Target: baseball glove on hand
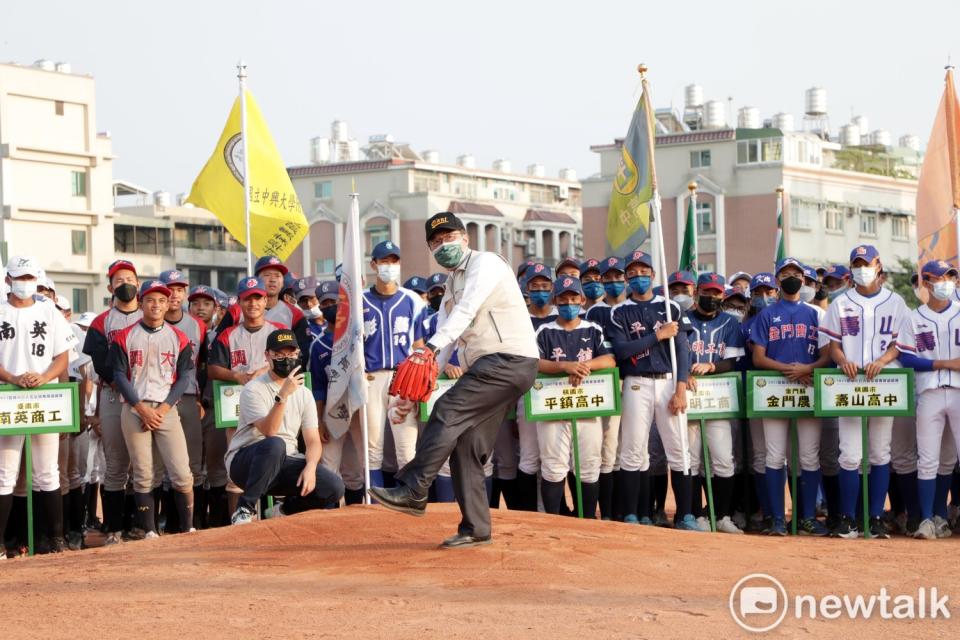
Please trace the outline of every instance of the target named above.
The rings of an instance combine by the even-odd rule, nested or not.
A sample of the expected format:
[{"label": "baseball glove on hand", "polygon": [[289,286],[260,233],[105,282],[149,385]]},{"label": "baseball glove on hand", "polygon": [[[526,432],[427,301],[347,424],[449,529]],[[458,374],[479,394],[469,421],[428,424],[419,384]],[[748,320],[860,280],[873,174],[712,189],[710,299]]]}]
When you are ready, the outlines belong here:
[{"label": "baseball glove on hand", "polygon": [[438,367],[432,350],[427,348],[418,348],[407,357],[399,366],[393,377],[389,390],[389,395],[415,402],[423,402],[429,399],[435,386],[438,375]]}]

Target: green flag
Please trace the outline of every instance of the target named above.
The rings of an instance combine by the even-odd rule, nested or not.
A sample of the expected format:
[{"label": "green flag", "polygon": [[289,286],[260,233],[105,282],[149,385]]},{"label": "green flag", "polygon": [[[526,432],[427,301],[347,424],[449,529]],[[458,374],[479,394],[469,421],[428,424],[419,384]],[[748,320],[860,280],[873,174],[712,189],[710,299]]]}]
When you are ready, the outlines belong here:
[{"label": "green flag", "polygon": [[682,249],[678,269],[682,271],[690,271],[694,276],[698,275],[697,237],[696,232],[696,214],[695,209],[694,198],[692,195],[688,200],[688,207]]},{"label": "green flag", "polygon": [[622,143],[619,167],[613,183],[613,189],[608,211],[607,238],[608,255],[622,255],[639,247],[648,236],[650,217],[650,202],[654,196],[653,148],[655,135],[654,118],[645,79],[642,94],[635,110],[626,136]]},{"label": "green flag", "polygon": [[785,257],[786,253],[785,252],[783,232],[782,215],[782,194],[778,193],[777,198],[777,223],[776,246],[774,263],[776,264]]}]

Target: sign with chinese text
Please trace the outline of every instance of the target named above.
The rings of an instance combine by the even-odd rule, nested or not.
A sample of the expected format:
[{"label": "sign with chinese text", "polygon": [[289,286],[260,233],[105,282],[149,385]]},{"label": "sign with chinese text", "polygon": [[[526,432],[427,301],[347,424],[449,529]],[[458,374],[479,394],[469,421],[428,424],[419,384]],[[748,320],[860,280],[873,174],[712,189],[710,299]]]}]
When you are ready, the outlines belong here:
[{"label": "sign with chinese text", "polygon": [[747,417],[777,417],[781,418],[800,417],[812,417],[814,413],[814,387],[794,382],[774,371],[748,371],[747,376]]},{"label": "sign with chinese text", "polygon": [[[215,426],[219,429],[226,428],[234,428],[238,427],[240,394],[243,387],[235,383],[217,380],[213,381],[214,385],[213,393]],[[311,387],[311,377],[308,371],[304,376],[304,387],[309,391]]]},{"label": "sign with chinese text", "polygon": [[739,418],[743,416],[743,403],[741,387],[741,374],[736,372],[696,378],[696,390],[687,389],[688,417],[693,420],[702,419],[722,419]]},{"label": "sign with chinese text", "polygon": [[79,397],[78,386],[75,382],[63,384],[50,384],[30,389],[23,388],[13,385],[0,385],[0,435],[22,435],[44,433],[63,433],[80,432]]},{"label": "sign with chinese text", "polygon": [[911,416],[915,415],[914,394],[914,370],[897,368],[884,370],[870,381],[862,372],[851,381],[840,369],[816,369],[815,380],[817,390],[816,415],[825,417],[838,416]]},{"label": "sign with chinese text", "polygon": [[542,375],[537,377],[532,388],[524,395],[525,419],[530,422],[545,421],[559,421],[620,414],[621,389],[618,370],[613,368],[595,371],[578,386],[569,385],[569,377],[565,374],[553,376]]}]

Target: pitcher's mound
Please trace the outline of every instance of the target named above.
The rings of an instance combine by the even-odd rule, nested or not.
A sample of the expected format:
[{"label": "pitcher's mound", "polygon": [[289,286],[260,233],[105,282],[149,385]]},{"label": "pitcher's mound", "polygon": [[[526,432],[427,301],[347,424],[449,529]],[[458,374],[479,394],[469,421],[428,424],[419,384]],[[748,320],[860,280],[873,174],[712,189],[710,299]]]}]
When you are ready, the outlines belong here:
[{"label": "pitcher's mound", "polygon": [[[723,637],[743,635],[730,614],[730,590],[746,574],[766,573],[783,583],[790,608],[774,632],[782,636],[830,637],[859,628],[881,631],[886,637],[933,637],[954,632],[956,622],[939,618],[919,621],[882,621],[879,599],[868,622],[849,619],[845,611],[836,621],[794,612],[797,595],[879,596],[882,586],[893,596],[932,587],[960,602],[960,581],[956,567],[958,541],[856,540],[781,538],[694,533],[501,510],[493,513],[495,544],[471,549],[440,550],[437,543],[455,531],[460,516],[454,505],[430,505],[426,518],[416,519],[373,507],[352,507],[93,550],[0,563],[0,589],[5,597],[0,622],[3,638],[123,638],[362,638],[510,638]],[[753,591],[744,619],[755,627],[776,621],[783,598],[768,590]],[[744,606],[738,592],[733,609]]]}]

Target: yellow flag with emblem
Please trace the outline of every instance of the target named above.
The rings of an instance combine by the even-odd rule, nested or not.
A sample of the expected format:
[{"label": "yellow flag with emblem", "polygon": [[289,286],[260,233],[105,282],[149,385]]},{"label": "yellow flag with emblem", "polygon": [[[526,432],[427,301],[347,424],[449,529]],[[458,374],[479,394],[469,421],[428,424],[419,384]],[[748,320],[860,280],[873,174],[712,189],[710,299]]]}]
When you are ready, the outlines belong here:
[{"label": "yellow flag with emblem", "polygon": [[244,195],[243,154],[248,150],[250,229],[250,249],[257,256],[274,255],[285,261],[306,235],[308,227],[303,210],[268,128],[256,103],[249,91],[245,91],[247,124],[245,141],[241,133],[241,113],[239,97],[235,100],[226,124],[212,155],[194,182],[187,201],[212,212],[239,242],[247,245]]}]

